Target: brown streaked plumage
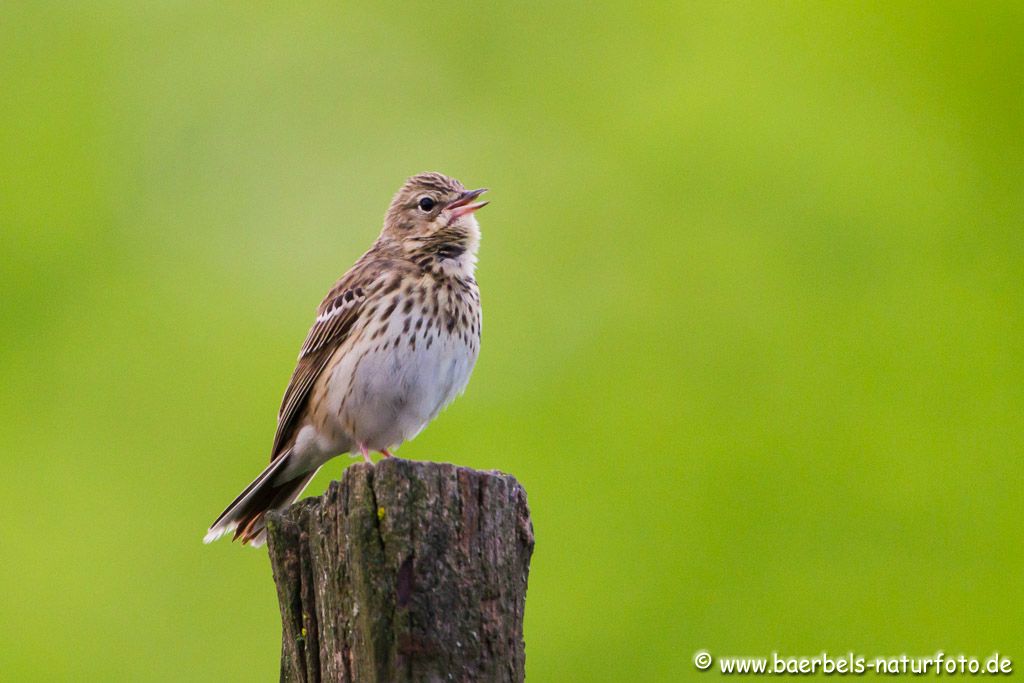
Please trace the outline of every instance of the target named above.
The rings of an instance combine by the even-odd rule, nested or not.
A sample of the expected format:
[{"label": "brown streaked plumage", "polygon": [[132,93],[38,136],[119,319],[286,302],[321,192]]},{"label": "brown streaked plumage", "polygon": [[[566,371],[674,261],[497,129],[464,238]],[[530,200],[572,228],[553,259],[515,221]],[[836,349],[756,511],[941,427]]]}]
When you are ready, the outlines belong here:
[{"label": "brown streaked plumage", "polygon": [[474,213],[488,202],[473,202],[484,190],[467,191],[458,181],[438,173],[425,173],[410,177],[393,198],[377,241],[333,286],[318,308],[316,319],[301,348],[298,361],[282,401],[269,465],[231,504],[210,527],[205,540],[209,542],[230,531],[244,543],[261,544],[265,537],[265,511],[283,508],[295,500],[325,461],[343,453],[359,453],[370,463],[369,451],[378,450],[384,455],[419,432],[465,387],[478,353],[481,325],[479,290],[473,277],[480,232]]}]

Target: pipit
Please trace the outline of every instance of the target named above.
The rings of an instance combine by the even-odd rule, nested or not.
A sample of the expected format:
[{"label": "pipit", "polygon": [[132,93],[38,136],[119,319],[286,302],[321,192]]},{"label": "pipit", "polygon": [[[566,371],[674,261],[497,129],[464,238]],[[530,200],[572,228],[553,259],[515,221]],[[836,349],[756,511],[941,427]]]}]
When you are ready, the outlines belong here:
[{"label": "pipit", "polygon": [[262,545],[265,540],[265,512],[290,506],[325,462],[343,453],[360,454],[370,464],[372,450],[391,458],[391,450],[414,437],[465,388],[478,355],[481,330],[480,295],[474,276],[480,233],[474,213],[488,202],[475,202],[485,189],[467,191],[459,181],[438,173],[425,173],[409,178],[393,198],[377,241],[335,284],[319,306],[280,407],[269,466],[222,512],[203,539],[208,543],[231,531],[244,544]]}]

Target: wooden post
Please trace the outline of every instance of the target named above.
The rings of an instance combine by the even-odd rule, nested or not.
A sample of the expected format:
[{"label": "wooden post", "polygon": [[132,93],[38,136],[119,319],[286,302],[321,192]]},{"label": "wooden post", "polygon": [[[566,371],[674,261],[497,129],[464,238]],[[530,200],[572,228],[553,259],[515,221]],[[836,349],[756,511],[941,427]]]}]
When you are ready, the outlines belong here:
[{"label": "wooden post", "polygon": [[340,482],[332,482],[324,496],[302,500],[285,511],[268,515],[269,550],[282,616],[281,681],[397,682],[416,681],[524,681],[525,649],[522,635],[526,588],[534,537],[525,492],[513,476],[441,464],[388,458],[372,467],[361,462],[347,468]]}]

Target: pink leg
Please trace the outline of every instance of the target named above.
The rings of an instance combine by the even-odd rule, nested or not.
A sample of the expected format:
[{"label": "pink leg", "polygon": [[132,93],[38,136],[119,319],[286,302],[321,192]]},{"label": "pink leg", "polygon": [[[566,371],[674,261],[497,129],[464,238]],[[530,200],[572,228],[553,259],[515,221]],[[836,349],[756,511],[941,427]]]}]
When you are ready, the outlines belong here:
[{"label": "pink leg", "polygon": [[368,448],[363,444],[359,444],[359,449],[366,463],[373,465],[373,462],[370,456]]},{"label": "pink leg", "polygon": [[391,453],[389,449],[383,449],[379,452],[385,457],[397,457]]}]

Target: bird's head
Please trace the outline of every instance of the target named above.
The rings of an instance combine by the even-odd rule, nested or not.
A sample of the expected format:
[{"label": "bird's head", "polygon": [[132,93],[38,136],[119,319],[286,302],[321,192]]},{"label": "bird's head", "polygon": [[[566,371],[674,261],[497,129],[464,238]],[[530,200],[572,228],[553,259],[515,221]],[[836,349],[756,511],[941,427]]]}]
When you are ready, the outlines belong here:
[{"label": "bird's head", "polygon": [[459,181],[439,173],[429,172],[416,175],[408,179],[394,197],[386,215],[381,237],[398,245],[401,250],[411,256],[431,253],[439,258],[461,261],[464,256],[474,262],[480,239],[479,225],[473,213],[488,203],[475,201],[486,189],[467,190]]}]

